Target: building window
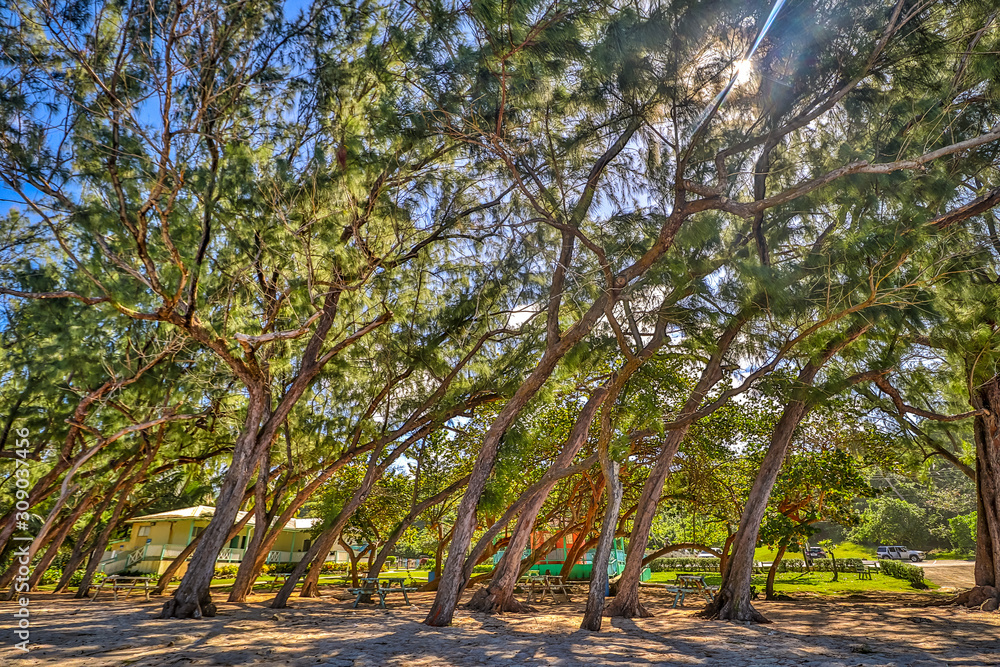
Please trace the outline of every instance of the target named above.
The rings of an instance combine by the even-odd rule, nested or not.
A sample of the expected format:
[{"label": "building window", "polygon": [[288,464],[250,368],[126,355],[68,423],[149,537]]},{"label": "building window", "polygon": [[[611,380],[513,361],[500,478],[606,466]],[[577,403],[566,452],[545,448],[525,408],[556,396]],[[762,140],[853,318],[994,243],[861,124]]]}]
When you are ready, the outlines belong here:
[{"label": "building window", "polygon": [[193,532],[192,535],[192,539],[198,537],[205,529],[205,527],[196,527]]},{"label": "building window", "polygon": [[312,543],[312,539],[306,539],[303,544],[302,547],[302,551],[308,551],[310,548]]},{"label": "building window", "polygon": [[141,526],[138,530],[138,537],[145,537],[149,536],[151,526]]}]

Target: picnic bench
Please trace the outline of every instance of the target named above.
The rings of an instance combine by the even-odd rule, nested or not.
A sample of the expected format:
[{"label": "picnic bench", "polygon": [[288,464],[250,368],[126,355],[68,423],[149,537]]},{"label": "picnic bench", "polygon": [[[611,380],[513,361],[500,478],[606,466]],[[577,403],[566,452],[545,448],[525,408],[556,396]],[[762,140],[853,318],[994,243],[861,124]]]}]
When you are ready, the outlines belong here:
[{"label": "picnic bench", "polygon": [[703,575],[678,575],[673,583],[657,584],[644,582],[640,585],[661,588],[675,595],[671,608],[675,608],[679,605],[683,606],[686,595],[691,594],[704,596],[708,602],[712,602],[718,587],[707,585]]},{"label": "picnic bench", "polygon": [[873,574],[879,572],[878,567],[874,566],[867,566],[862,564],[855,567],[854,571],[858,576],[859,580],[867,579],[868,580],[873,580]]},{"label": "picnic bench", "polygon": [[407,605],[410,604],[407,593],[417,591],[417,587],[406,587],[407,577],[380,577],[376,578],[362,578],[360,587],[354,588],[348,588],[349,592],[357,595],[351,607],[356,608],[359,602],[372,602],[372,595],[378,595],[380,608],[386,608],[385,599],[388,595],[394,592],[401,592]]},{"label": "picnic bench", "polygon": [[96,585],[91,584],[91,587],[96,589],[91,602],[95,600],[106,585],[111,584],[111,588],[115,602],[118,598],[118,592],[122,590],[126,591],[125,596],[126,600],[137,585],[141,584],[147,601],[149,600],[149,593],[150,589],[149,585],[152,581],[153,577],[149,576],[133,576],[111,575]]},{"label": "picnic bench", "polygon": [[547,594],[552,600],[554,604],[560,601],[556,597],[561,595],[564,601],[570,601],[570,596],[572,592],[572,588],[568,583],[564,582],[560,575],[529,575],[521,579],[527,584],[527,593],[526,602],[530,603],[535,601],[536,594],[539,596],[537,602],[543,602]]}]

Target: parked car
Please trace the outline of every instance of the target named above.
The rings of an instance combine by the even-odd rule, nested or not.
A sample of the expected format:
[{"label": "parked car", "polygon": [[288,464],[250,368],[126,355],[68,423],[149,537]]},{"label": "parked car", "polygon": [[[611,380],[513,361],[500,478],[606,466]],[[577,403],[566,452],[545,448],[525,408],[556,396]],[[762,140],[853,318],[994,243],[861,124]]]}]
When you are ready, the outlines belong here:
[{"label": "parked car", "polygon": [[828,558],[828,554],[823,548],[819,547],[808,547],[806,551],[806,555],[811,559]]},{"label": "parked car", "polygon": [[696,558],[716,558],[718,557],[714,554],[709,552],[703,551],[702,551],[697,554]]},{"label": "parked car", "polygon": [[876,556],[880,559],[905,560],[909,560],[913,562],[918,562],[924,560],[926,552],[914,550],[910,550],[904,546],[877,546]]}]

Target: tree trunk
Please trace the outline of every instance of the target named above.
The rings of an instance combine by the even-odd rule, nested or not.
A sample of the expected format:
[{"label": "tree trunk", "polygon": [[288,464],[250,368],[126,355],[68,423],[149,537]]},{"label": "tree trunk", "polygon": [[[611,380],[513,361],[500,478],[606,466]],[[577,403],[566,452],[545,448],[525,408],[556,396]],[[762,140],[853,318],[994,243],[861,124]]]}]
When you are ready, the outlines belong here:
[{"label": "tree trunk", "polygon": [[465,561],[476,526],[476,509],[493,468],[502,438],[526,404],[540,390],[563,356],[592,329],[603,316],[606,305],[612,299],[605,293],[559,342],[548,348],[536,367],[506,404],[486,433],[472,470],[468,487],[459,505],[454,526],[448,560],[440,577],[436,597],[423,623],[435,627],[449,626],[466,584]]},{"label": "tree trunk", "polygon": [[314,597],[318,595],[318,580],[327,555],[339,537],[350,518],[367,497],[374,484],[391,464],[419,437],[426,433],[428,429],[423,429],[395,447],[382,461],[377,461],[383,451],[385,443],[381,443],[373,449],[368,462],[364,479],[334,519],[330,527],[321,533],[313,547],[322,546],[322,550],[316,552],[311,548],[291,574],[272,604],[273,609],[284,607],[299,578],[308,570],[300,592],[300,597]]},{"label": "tree trunk", "polygon": [[606,447],[602,447],[600,452],[601,456],[601,465],[607,491],[608,499],[600,536],[594,555],[587,601],[584,616],[581,623],[581,629],[596,631],[601,630],[604,610],[605,598],[609,583],[608,567],[610,559],[610,552],[613,547],[616,529],[623,493],[623,486],[619,476],[620,464],[610,458]]},{"label": "tree trunk", "polygon": [[194,551],[185,574],[173,597],[165,603],[160,618],[198,618],[215,615],[216,608],[211,598],[210,587],[218,556],[236,519],[247,486],[261,456],[261,448],[270,444],[268,440],[261,441],[258,430],[270,415],[270,398],[262,391],[251,391],[250,401],[243,431],[234,445],[232,460],[218,495],[213,517],[202,534],[200,543]]},{"label": "tree trunk", "polygon": [[1000,525],[1000,376],[996,376],[977,388],[971,402],[978,409],[986,408],[990,413],[974,416],[974,431],[976,450],[977,523],[975,573],[975,588],[956,597],[954,603],[966,606],[993,610],[1000,606]]},{"label": "tree trunk", "polygon": [[[615,599],[607,609],[607,615],[629,618],[650,616],[649,612],[643,608],[639,601],[639,587],[647,543],[652,523],[673,458],[691,426],[686,425],[667,432],[664,444],[644,486],[636,507],[636,513],[628,543],[625,569],[619,579]],[[748,319],[747,313],[742,313],[731,321],[720,337],[715,351],[706,364],[696,385],[690,393],[679,413],[680,417],[696,413],[707,393],[723,378],[721,368],[724,357],[732,343]]]},{"label": "tree trunk", "polygon": [[[529,606],[521,603],[514,598],[514,590],[521,571],[522,554],[533,532],[538,514],[556,482],[552,481],[544,487],[526,504],[519,517],[509,544],[495,570],[490,584],[476,592],[469,604],[470,609],[491,613],[520,613],[534,610]],[[569,465],[586,440],[598,409],[607,397],[618,393],[602,387],[590,397],[578,416],[566,441],[560,448],[560,452],[551,465],[549,470],[558,470]],[[467,567],[465,577],[472,573]]]},{"label": "tree trunk", "polygon": [[768,571],[765,589],[765,599],[770,601],[775,599],[774,590],[774,581],[780,563],[787,549],[787,543],[781,542],[771,566]]},{"label": "tree trunk", "polygon": [[[267,483],[269,479],[270,461],[269,450],[265,449],[259,465],[257,479],[254,485],[254,526],[253,533],[239,566],[233,586],[228,597],[228,602],[245,602],[248,595],[252,592],[253,585],[265,561],[268,553],[261,548],[268,533],[273,514],[267,511]],[[272,508],[278,505],[280,498],[274,497]],[[261,567],[256,567],[259,560]],[[279,529],[285,526],[280,524]]]},{"label": "tree trunk", "polygon": [[91,535],[98,524],[101,515],[107,506],[103,504],[95,512],[94,516],[78,537],[70,556],[64,568],[62,575],[53,592],[58,593],[65,592],[73,575],[83,562],[87,555],[93,547],[93,543],[88,543]]},{"label": "tree trunk", "polygon": [[131,485],[122,490],[111,517],[100,533],[90,553],[86,570],[74,596],[79,599],[87,597],[91,583],[112,535],[119,522],[128,499],[128,495],[131,490]]},{"label": "tree trunk", "polygon": [[[153,595],[162,595],[178,569],[195,550],[200,542],[202,535],[198,535],[187,545],[177,557],[173,559],[159,579],[156,587],[153,592]],[[254,515],[252,512],[248,512],[239,521],[234,524],[227,536],[227,541],[232,540],[247,524]]]},{"label": "tree trunk", "polygon": [[596,513],[599,506],[599,501],[600,495],[603,495],[603,488],[605,483],[602,474],[602,479],[600,485],[596,487],[599,493],[598,498],[593,498],[582,528],[574,534],[574,537],[572,549],[566,549],[566,554],[564,564],[560,571],[560,576],[564,581],[569,579],[572,570],[577,562],[585,552],[586,548],[586,536],[592,532],[597,518]]},{"label": "tree trunk", "polygon": [[533,533],[535,520],[539,511],[547,498],[547,494],[539,493],[526,505],[520,516],[504,553],[494,570],[490,584],[476,591],[469,603],[469,609],[489,613],[520,613],[535,611],[533,607],[518,601],[514,598],[514,590],[521,573],[521,566],[523,553]]},{"label": "tree trunk", "polygon": [[434,495],[412,506],[408,514],[395,528],[389,536],[369,570],[369,577],[377,577],[387,558],[391,553],[400,538],[424,511],[446,500],[459,489],[467,483],[469,477],[465,476]]},{"label": "tree trunk", "polygon": [[[782,466],[796,428],[808,410],[804,400],[793,400],[787,405],[772,434],[770,443],[747,500],[726,569],[723,574],[723,582],[713,602],[701,613],[712,619],[747,621],[762,623],[767,621],[751,604],[750,589],[753,572],[754,554],[761,524],[772,489]],[[800,380],[804,379],[800,373]]]},{"label": "tree trunk", "polygon": [[[237,577],[230,594],[229,601],[245,601],[246,597],[252,590],[253,585],[266,563],[267,556],[288,522],[295,514],[314,494],[317,489],[352,459],[353,456],[342,456],[333,464],[324,469],[314,480],[296,494],[289,505],[282,512],[269,531],[264,534],[260,543],[249,545],[237,573]],[[277,497],[272,503],[277,506]]]},{"label": "tree trunk", "polygon": [[[307,570],[312,562],[318,559],[320,566],[325,560],[327,555],[340,538],[341,529],[336,530],[328,529],[317,537],[307,552],[289,575],[285,583],[278,593],[271,605],[271,608],[284,608],[298,581]],[[303,590],[303,596],[308,597]]]},{"label": "tree trunk", "polygon": [[90,505],[98,488],[94,486],[84,499],[64,521],[60,527],[54,531],[48,549],[34,566],[34,569],[28,581],[29,590],[35,590],[44,573],[52,562],[76,523]]},{"label": "tree trunk", "polygon": [[[626,552],[626,565],[617,584],[617,594],[607,610],[607,615],[629,618],[652,616],[639,602],[639,586],[649,534],[666,478],[673,458],[688,429],[684,428],[668,432],[664,446],[645,483],[638,503]],[[613,531],[616,520],[611,523]]]}]

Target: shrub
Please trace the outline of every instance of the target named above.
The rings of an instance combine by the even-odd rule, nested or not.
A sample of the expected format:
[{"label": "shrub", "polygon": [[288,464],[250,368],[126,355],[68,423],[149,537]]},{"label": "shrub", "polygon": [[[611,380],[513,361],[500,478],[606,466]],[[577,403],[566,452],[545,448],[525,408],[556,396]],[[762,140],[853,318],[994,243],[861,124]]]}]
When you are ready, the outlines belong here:
[{"label": "shrub", "polygon": [[239,565],[225,565],[214,568],[213,579],[228,579],[235,578]]},{"label": "shrub", "polygon": [[923,583],[924,573],[923,569],[917,566],[890,560],[880,560],[880,568],[883,573],[896,578],[908,581],[915,587],[920,588],[924,588],[927,586]]},{"label": "shrub", "polygon": [[715,572],[719,571],[720,564],[720,560],[716,558],[664,558],[656,559],[649,564],[650,569],[654,572],[673,571],[708,571]]},{"label": "shrub", "polygon": [[495,566],[491,563],[485,563],[474,566],[473,573],[476,574],[492,572]]},{"label": "shrub", "polygon": [[954,517],[949,520],[949,540],[952,546],[956,551],[963,552],[973,552],[976,546],[976,531],[977,515],[975,511],[971,513]]},{"label": "shrub", "polygon": [[[53,567],[49,567],[42,575],[39,582],[42,585],[57,583],[62,575],[62,573],[60,569]],[[82,573],[81,578],[82,580]]]},{"label": "shrub", "polygon": [[[809,569],[806,565],[805,561],[801,559],[786,559],[781,561],[778,568],[778,572],[803,572]],[[856,558],[837,558],[837,567],[838,571],[852,570],[863,565],[862,559]],[[812,561],[812,571],[833,572],[832,559],[826,558],[817,558]]]},{"label": "shrub", "polygon": [[[322,573],[328,574],[340,572],[349,572],[350,568],[350,562],[325,562],[321,568]],[[361,564],[359,564],[360,569]]]}]

